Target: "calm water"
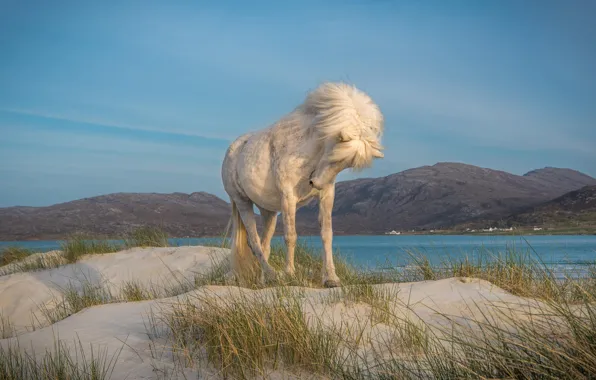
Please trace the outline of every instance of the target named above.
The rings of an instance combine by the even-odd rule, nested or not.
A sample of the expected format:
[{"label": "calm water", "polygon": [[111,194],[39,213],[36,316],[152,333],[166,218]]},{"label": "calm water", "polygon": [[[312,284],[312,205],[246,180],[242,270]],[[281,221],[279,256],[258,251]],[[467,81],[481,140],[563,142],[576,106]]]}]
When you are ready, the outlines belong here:
[{"label": "calm water", "polygon": [[[467,256],[473,258],[481,254],[485,257],[514,249],[519,252],[526,253],[550,266],[563,268],[596,263],[596,236],[530,236],[526,237],[506,236],[465,236],[417,235],[413,236],[391,235],[381,236],[334,236],[334,249],[339,251],[340,255],[348,257],[353,262],[363,267],[392,266],[404,266],[411,262],[409,252],[422,253],[434,264],[441,264],[445,259]],[[19,242],[0,242],[0,247],[16,245],[40,251],[47,251],[60,248],[60,241],[23,241]],[[172,245],[199,245],[206,242],[213,242],[217,239],[188,238],[190,239],[171,239]],[[309,236],[299,238],[304,244],[315,248],[322,248],[320,237]],[[282,237],[275,237],[274,242],[283,243]]]}]

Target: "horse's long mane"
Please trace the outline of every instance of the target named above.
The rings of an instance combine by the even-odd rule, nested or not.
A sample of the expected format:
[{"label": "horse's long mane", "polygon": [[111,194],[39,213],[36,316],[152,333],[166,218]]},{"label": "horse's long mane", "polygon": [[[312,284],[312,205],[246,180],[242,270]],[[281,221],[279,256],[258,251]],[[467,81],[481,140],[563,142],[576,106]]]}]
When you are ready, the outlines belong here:
[{"label": "horse's long mane", "polygon": [[336,160],[352,159],[352,166],[356,169],[361,169],[371,165],[375,150],[379,155],[382,149],[380,141],[383,131],[383,116],[379,108],[368,95],[351,85],[343,83],[333,83],[325,82],[309,93],[301,108],[312,120],[310,127],[319,138],[325,140],[335,140],[339,142],[334,149],[331,159]]}]

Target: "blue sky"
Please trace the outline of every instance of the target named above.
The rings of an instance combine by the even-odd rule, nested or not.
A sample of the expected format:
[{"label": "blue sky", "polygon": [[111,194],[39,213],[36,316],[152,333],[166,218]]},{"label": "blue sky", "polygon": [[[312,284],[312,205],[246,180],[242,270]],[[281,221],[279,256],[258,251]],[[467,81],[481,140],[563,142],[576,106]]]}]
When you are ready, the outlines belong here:
[{"label": "blue sky", "polygon": [[[0,206],[23,205],[39,206],[113,192],[212,192],[227,200],[220,179],[220,163],[230,141],[242,133],[267,126],[301,102],[307,92],[324,80],[346,80],[369,92],[386,116],[385,158],[357,176],[380,176],[441,161],[457,161],[521,174],[544,166],[569,167],[596,177],[596,24],[592,23],[596,8],[594,1],[392,1],[388,0],[286,1],[220,1],[158,2],[148,1],[56,2],[0,0]],[[341,179],[355,178],[356,174],[342,173]]]}]

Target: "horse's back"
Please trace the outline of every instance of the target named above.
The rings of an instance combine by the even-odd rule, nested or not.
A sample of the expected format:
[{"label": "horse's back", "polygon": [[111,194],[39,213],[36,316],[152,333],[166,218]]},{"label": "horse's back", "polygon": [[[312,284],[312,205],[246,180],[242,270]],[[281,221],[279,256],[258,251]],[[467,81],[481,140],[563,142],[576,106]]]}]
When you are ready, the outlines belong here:
[{"label": "horse's back", "polygon": [[270,147],[271,135],[267,129],[258,132],[242,135],[231,144],[226,154],[222,168],[222,178],[226,192],[233,198],[237,196],[248,198],[257,205],[273,211],[278,210],[280,206],[280,201],[272,165],[272,153]]}]

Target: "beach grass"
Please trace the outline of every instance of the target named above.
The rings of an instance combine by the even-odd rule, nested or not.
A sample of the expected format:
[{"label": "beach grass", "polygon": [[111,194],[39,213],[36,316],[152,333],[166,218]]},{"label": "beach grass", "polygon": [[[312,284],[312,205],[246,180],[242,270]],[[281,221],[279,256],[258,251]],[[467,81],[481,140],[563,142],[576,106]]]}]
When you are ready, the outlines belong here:
[{"label": "beach grass", "polygon": [[13,263],[13,262],[22,260],[26,258],[34,253],[34,251],[25,248],[14,246],[9,246],[0,250],[0,267]]},{"label": "beach grass", "polygon": [[[255,284],[245,289],[233,287],[228,293],[194,292],[184,301],[167,305],[159,315],[170,334],[171,349],[185,358],[177,362],[186,367],[212,366],[229,378],[262,378],[281,372],[300,378],[305,374],[344,379],[406,379],[435,378],[440,379],[513,378],[533,379],[592,378],[596,371],[596,271],[588,270],[583,278],[557,276],[541,262],[525,252],[511,250],[503,253],[457,259],[448,257],[441,265],[435,265],[418,253],[412,253],[408,271],[391,271],[383,273],[360,272],[346,262],[342,278],[344,287],[320,291],[324,293],[320,298],[321,308],[314,308],[304,295],[304,289],[320,287],[320,255],[303,246],[296,250],[298,280],[266,286]],[[398,291],[391,282],[446,279],[453,276],[466,283],[474,278],[483,279],[532,302],[532,310],[520,310],[519,305],[486,304],[482,307],[469,306],[474,312],[464,320],[437,313],[446,323],[439,325],[429,325],[415,315],[409,307],[398,301]],[[354,314],[353,323],[335,322],[325,314],[312,311],[339,308],[364,307],[367,313]],[[283,249],[274,247],[270,260],[277,269],[283,264]],[[216,285],[225,283],[224,275],[212,275]]]},{"label": "beach grass", "polygon": [[267,377],[269,371],[277,369],[281,366],[288,368],[297,366],[306,371],[325,374],[335,359],[337,344],[336,337],[321,326],[311,326],[304,317],[304,310],[298,294],[289,289],[278,288],[270,294],[257,297],[249,297],[241,292],[230,296],[223,297],[207,293],[196,294],[191,301],[179,303],[172,307],[165,318],[167,325],[172,333],[172,340],[175,352],[185,352],[188,361],[195,365],[201,360],[200,356],[204,355],[205,359],[226,377],[235,378]]},{"label": "beach grass", "polygon": [[0,276],[20,272],[29,272],[54,268],[71,263],[76,263],[82,257],[86,255],[104,254],[117,252],[123,250],[136,247],[165,247],[169,246],[167,233],[158,227],[152,226],[141,226],[122,236],[120,240],[107,239],[82,233],[77,233],[70,236],[60,244],[60,251],[52,251],[52,254],[38,253],[28,249],[14,246],[6,247],[0,251]]},{"label": "beach grass", "polygon": [[29,352],[20,347],[18,341],[14,341],[5,346],[0,346],[0,379],[13,380],[107,380],[111,378],[121,350],[109,355],[105,349],[91,347],[88,354],[80,341],[75,342],[73,353],[63,341],[55,338],[53,348],[46,349],[44,353]]},{"label": "beach grass", "polygon": [[66,262],[61,253],[54,252],[44,253],[35,252],[31,250],[25,249],[18,247],[9,247],[0,252],[1,256],[0,257],[0,276],[21,272],[30,272],[43,270],[57,267],[66,263]]},{"label": "beach grass", "polygon": [[112,253],[126,249],[137,247],[169,247],[168,234],[160,228],[155,226],[140,226],[123,236],[120,241],[103,239],[82,234],[77,234],[73,235],[62,244],[62,249],[64,256],[70,264],[78,261],[83,255]]},{"label": "beach grass", "polygon": [[[541,261],[529,245],[527,250],[517,249],[509,249],[503,252],[496,252],[488,250],[482,250],[473,256],[462,255],[456,256],[445,255],[440,264],[434,266],[423,253],[408,250],[409,261],[405,267],[409,269],[400,273],[390,273],[386,275],[402,282],[411,282],[442,279],[451,277],[476,278],[485,280],[517,296],[535,298],[545,300],[555,300],[559,302],[583,302],[583,296],[579,289],[596,292],[596,262],[582,264],[581,268],[572,268],[556,272]],[[585,274],[578,277],[578,270]]]},{"label": "beach grass", "polygon": [[513,305],[487,305],[464,321],[443,314],[444,326],[428,325],[414,315],[403,314],[403,310],[410,311],[406,305],[400,305],[384,285],[361,285],[329,290],[324,310],[339,302],[345,305],[366,305],[369,314],[355,314],[351,323],[333,321],[326,313],[313,313],[302,292],[293,287],[264,289],[251,293],[236,291],[222,294],[206,292],[194,294],[186,301],[167,306],[161,314],[171,332],[171,350],[184,354],[185,367],[212,366],[229,378],[263,378],[280,371],[295,375],[314,374],[329,378],[360,379],[448,379],[507,378],[537,379],[590,378],[596,373],[596,310],[594,294],[577,289],[585,297],[572,303],[559,298],[550,298],[533,309],[530,316]]},{"label": "beach grass", "polygon": [[168,235],[162,228],[155,226],[142,226],[133,230],[126,236],[124,245],[128,248],[137,247],[169,247],[168,239]]},{"label": "beach grass", "polygon": [[[281,373],[299,378],[314,375],[330,378],[355,379],[438,379],[515,378],[528,379],[593,378],[596,368],[596,266],[587,265],[581,278],[556,274],[527,250],[512,249],[504,252],[488,252],[471,256],[446,256],[440,264],[434,264],[421,252],[409,252],[409,261],[404,268],[360,270],[336,254],[336,267],[343,286],[335,289],[321,289],[322,260],[319,252],[305,245],[296,248],[296,277],[291,279],[281,276],[278,282],[264,284],[259,282],[240,288],[229,276],[229,260],[225,257],[213,256],[211,269],[187,281],[172,279],[171,283],[147,284],[132,280],[124,282],[119,289],[89,282],[65,287],[54,309],[45,311],[46,318],[53,323],[85,308],[106,303],[143,301],[179,295],[178,299],[163,303],[148,325],[150,331],[160,330],[179,367],[213,368],[227,378],[265,378]],[[470,299],[471,315],[463,319],[435,312],[442,324],[426,324],[399,296],[399,282],[433,281],[455,277],[463,282],[485,280],[532,303],[531,309],[483,300],[480,306]],[[284,266],[285,255],[283,245],[272,246],[270,261],[278,271]],[[337,317],[358,309],[348,323]],[[3,320],[3,329],[10,335],[10,324]],[[307,292],[319,292],[319,297],[306,297]],[[4,350],[3,356],[17,355]]]},{"label": "beach grass", "polygon": [[94,238],[83,234],[75,234],[61,244],[61,248],[64,256],[68,263],[76,263],[83,255],[102,254],[116,252],[122,248],[119,244],[113,243],[111,241]]}]

